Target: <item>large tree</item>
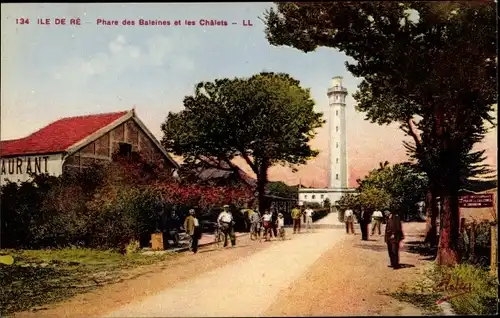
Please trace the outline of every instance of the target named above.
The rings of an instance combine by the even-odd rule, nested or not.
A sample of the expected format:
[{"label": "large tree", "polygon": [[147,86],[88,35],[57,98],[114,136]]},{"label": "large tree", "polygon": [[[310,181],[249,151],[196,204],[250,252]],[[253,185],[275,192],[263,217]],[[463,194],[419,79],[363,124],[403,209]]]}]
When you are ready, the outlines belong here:
[{"label": "large tree", "polygon": [[237,167],[232,160],[241,156],[256,175],[260,211],[267,207],[264,198],[268,177],[268,169],[275,164],[294,166],[303,164],[309,159],[317,155],[318,151],[311,149],[309,142],[315,135],[315,129],[321,127],[324,122],[322,114],[314,111],[314,102],[311,97],[309,89],[302,88],[299,82],[287,74],[263,72],[248,78],[240,78],[216,80],[212,82],[202,82],[196,85],[194,95],[184,98],[185,109],[177,113],[170,113],[162,127],[164,135],[162,142],[167,150],[182,156],[187,164],[220,168],[224,165],[236,171]]},{"label": "large tree", "polygon": [[[364,78],[355,97],[359,103],[358,109],[366,112],[369,119],[380,124],[400,122],[416,141],[419,155],[426,160],[433,163],[436,174],[429,174],[430,190],[434,184],[442,200],[443,218],[438,261],[443,264],[452,264],[456,262],[456,244],[458,236],[458,194],[463,158],[481,138],[485,134],[484,121],[491,120],[488,113],[496,95],[496,13],[494,3],[422,2],[336,2],[320,4],[309,4],[281,3],[266,13],[267,37],[271,44],[292,46],[306,52],[312,51],[321,46],[338,49],[354,59],[355,63],[346,63],[349,70],[353,75]],[[415,134],[413,118],[417,115],[423,118],[418,124],[421,134]]]}]

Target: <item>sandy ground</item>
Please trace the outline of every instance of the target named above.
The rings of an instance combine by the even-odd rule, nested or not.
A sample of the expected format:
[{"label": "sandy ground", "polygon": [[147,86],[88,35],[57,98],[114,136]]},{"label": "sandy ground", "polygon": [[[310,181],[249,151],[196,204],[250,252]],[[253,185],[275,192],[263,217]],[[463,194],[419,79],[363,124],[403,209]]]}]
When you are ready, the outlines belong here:
[{"label": "sandy ground", "polygon": [[[344,230],[329,228],[320,228],[309,234],[288,235],[289,241],[253,242],[246,236],[239,239],[236,248],[217,250],[212,246],[202,248],[198,254],[184,253],[165,262],[136,269],[128,273],[129,278],[123,282],[106,286],[92,292],[80,295],[65,302],[49,306],[45,311],[19,313],[16,317],[109,317],[198,316],[321,316],[350,315],[422,315],[419,310],[407,304],[400,303],[382,293],[396,290],[403,282],[412,280],[419,275],[418,266],[424,263],[419,255],[401,252],[401,262],[417,266],[395,271],[389,268],[386,248],[381,237],[375,236],[373,241],[361,242],[359,234],[347,235]],[[424,224],[405,224],[405,230],[408,241],[418,239],[418,234],[423,230]],[[335,223],[336,215],[330,215],[320,223]]]},{"label": "sandy ground", "polygon": [[[395,291],[404,283],[417,278],[421,273],[419,267],[425,263],[421,256],[403,251],[400,254],[400,263],[416,267],[410,267],[394,270],[388,266],[389,262],[386,246],[383,241],[383,236],[370,237],[370,241],[361,241],[359,230],[356,235],[350,235],[328,251],[319,259],[297,280],[286,290],[282,291],[275,301],[263,315],[268,316],[331,316],[412,315],[419,316],[423,314],[419,309],[405,303],[400,303],[391,297],[383,294]],[[419,223],[404,224],[407,241],[419,240],[419,234],[425,229],[425,224]]]},{"label": "sandy ground", "polygon": [[290,239],[285,241],[279,241],[269,244],[269,247],[249,257],[244,258],[191,280],[187,281],[136,304],[122,308],[118,311],[110,313],[108,317],[247,317],[260,316],[265,309],[270,306],[281,290],[297,279],[325,252],[343,237],[343,231],[336,229],[318,229],[313,233],[294,235],[289,234]]},{"label": "sandy ground", "polygon": [[247,257],[268,247],[272,242],[259,244],[250,240],[248,236],[238,238],[236,248],[217,249],[213,246],[201,247],[198,253],[194,255],[188,251],[163,262],[135,269],[126,273],[126,279],[122,282],[105,286],[88,293],[82,294],[62,303],[44,306],[45,310],[30,312],[17,313],[14,317],[101,317],[110,311],[140,300],[173,286],[187,279],[191,279],[232,262]]}]

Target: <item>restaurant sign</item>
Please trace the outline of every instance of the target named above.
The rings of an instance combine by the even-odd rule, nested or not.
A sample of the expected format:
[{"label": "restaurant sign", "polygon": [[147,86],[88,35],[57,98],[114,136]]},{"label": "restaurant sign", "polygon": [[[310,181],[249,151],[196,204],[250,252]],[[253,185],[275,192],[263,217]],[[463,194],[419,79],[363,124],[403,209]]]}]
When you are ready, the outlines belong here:
[{"label": "restaurant sign", "polygon": [[493,194],[491,193],[487,193],[485,194],[476,194],[466,195],[460,196],[459,201],[459,206],[462,208],[474,208],[493,207]]}]

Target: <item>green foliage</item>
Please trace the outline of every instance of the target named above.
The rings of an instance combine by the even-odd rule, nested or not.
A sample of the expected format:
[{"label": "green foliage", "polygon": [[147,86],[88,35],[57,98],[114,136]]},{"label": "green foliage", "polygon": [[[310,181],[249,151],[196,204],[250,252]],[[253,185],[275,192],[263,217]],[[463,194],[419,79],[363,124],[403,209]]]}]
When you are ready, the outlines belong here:
[{"label": "green foliage", "polygon": [[[446,222],[441,229],[451,235],[450,245],[439,247],[447,250],[446,255],[452,255],[458,237],[458,191],[469,175],[477,173],[478,169],[472,165],[480,162],[482,154],[472,152],[474,144],[480,142],[487,131],[485,121],[494,122],[491,113],[497,100],[497,45],[496,30],[497,18],[495,4],[491,2],[370,2],[297,3],[277,3],[277,9],[268,10],[265,17],[266,35],[271,44],[292,46],[305,52],[313,51],[318,47],[328,47],[337,49],[354,59],[354,63],[346,63],[347,68],[354,76],[364,78],[355,96],[357,109],[366,113],[367,119],[379,124],[400,123],[405,131],[414,138],[416,145],[415,156],[429,179],[429,184],[436,187],[449,204],[442,207]],[[413,119],[417,114],[422,119],[412,128]]]},{"label": "green foliage", "polygon": [[423,200],[427,186],[427,181],[424,175],[417,170],[413,165],[406,163],[399,163],[391,166],[387,161],[377,169],[372,170],[363,180],[358,180],[359,185],[357,195],[350,194],[343,196],[338,203],[341,209],[344,210],[348,208],[356,210],[365,209],[366,211],[385,210],[398,211],[403,218],[411,219],[419,217],[419,213],[417,203]]},{"label": "green foliage", "polygon": [[15,312],[23,311],[68,299],[78,294],[98,288],[104,284],[117,282],[124,278],[120,271],[133,266],[150,264],[173,257],[172,254],[156,255],[132,254],[125,256],[115,251],[108,250],[102,251],[80,248],[67,248],[65,249],[41,250],[1,250],[2,253],[13,255],[15,262],[12,266],[0,265],[0,303],[3,315],[10,315]]},{"label": "green foliage", "polygon": [[269,192],[269,194],[286,198],[290,198],[295,199],[298,197],[298,186],[290,186],[285,183],[281,181],[276,181],[278,182],[269,182],[267,186],[267,188]]},{"label": "green foliage", "polygon": [[129,255],[139,252],[140,248],[140,244],[138,240],[132,240],[126,247],[126,254]]},{"label": "green foliage", "polygon": [[342,198],[335,203],[341,208],[339,209],[344,211],[348,209],[358,210],[362,207],[361,206],[358,194],[347,194],[340,197]]},{"label": "green foliage", "polygon": [[488,270],[468,264],[461,264],[454,267],[436,267],[433,277],[436,283],[436,288],[441,292],[447,296],[453,296],[463,292],[464,294],[456,297],[452,297],[449,301],[458,315],[493,315],[497,313],[498,297],[498,285],[495,278],[491,276]]},{"label": "green foliage", "polygon": [[262,72],[249,78],[222,79],[211,82],[202,82],[196,85],[194,95],[185,97],[184,102],[185,109],[177,113],[170,113],[162,127],[164,135],[162,142],[166,149],[174,154],[183,156],[184,160],[188,165],[221,168],[223,162],[232,169],[236,169],[232,161],[236,157],[241,156],[257,176],[259,197],[261,202],[265,192],[268,168],[275,164],[289,165],[293,166],[303,164],[309,159],[316,156],[318,152],[310,148],[309,142],[315,135],[315,129],[321,127],[324,122],[321,113],[314,112],[314,102],[311,97],[309,89],[302,88],[299,82],[288,75]]},{"label": "green foliage", "polygon": [[436,306],[436,302],[441,299],[449,302],[457,315],[493,315],[497,313],[498,291],[498,285],[496,279],[489,274],[488,270],[468,264],[462,264],[451,267],[432,264],[431,267],[426,269],[422,276],[411,284],[403,286],[395,293],[392,296],[402,301],[408,302],[428,311],[428,314],[439,314],[440,309]]},{"label": "green foliage", "polygon": [[462,262],[485,268],[490,267],[491,255],[491,225],[489,221],[483,221],[475,224],[474,237],[475,235],[474,253],[472,253],[471,248],[472,227],[470,223],[463,227],[459,237],[458,252],[460,258]]},{"label": "green foliage", "polygon": [[146,185],[151,179],[152,172],[144,168],[146,163],[136,158],[135,162],[114,162],[104,166],[94,166],[79,173],[70,175],[66,174],[57,178],[44,175],[36,176],[31,180],[20,184],[8,183],[2,187],[1,200],[2,247],[27,248],[62,247],[71,245],[101,248],[123,248],[132,239],[137,238],[142,234],[154,231],[163,213],[162,199],[158,191]]},{"label": "green foliage", "polygon": [[304,202],[304,208],[318,209],[322,208],[322,205],[320,203],[316,202]]}]

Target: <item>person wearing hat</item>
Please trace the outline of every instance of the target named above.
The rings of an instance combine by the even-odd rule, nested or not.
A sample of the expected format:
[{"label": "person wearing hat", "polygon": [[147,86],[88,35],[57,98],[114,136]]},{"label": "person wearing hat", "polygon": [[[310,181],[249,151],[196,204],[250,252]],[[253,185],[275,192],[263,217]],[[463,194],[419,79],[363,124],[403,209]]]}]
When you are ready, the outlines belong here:
[{"label": "person wearing hat", "polygon": [[375,231],[378,230],[378,234],[381,235],[381,226],[383,219],[383,215],[381,211],[379,210],[377,210],[373,212],[372,217],[374,222],[373,223],[372,229],[371,232],[372,236],[375,235]]},{"label": "person wearing hat", "polygon": [[280,237],[284,239],[285,238],[284,217],[282,213],[280,212],[279,214],[278,212],[277,227]]},{"label": "person wearing hat", "polygon": [[232,215],[230,211],[229,210],[229,205],[225,205],[223,206],[223,210],[219,215],[217,221],[219,227],[224,235],[224,246],[225,248],[228,244],[228,236],[229,236],[231,240],[232,246],[235,246],[236,242],[236,239],[234,231],[234,220]]},{"label": "person wearing hat", "polygon": [[300,233],[301,221],[301,215],[302,213],[300,208],[298,204],[292,209],[291,213],[291,217],[293,221],[293,234]]},{"label": "person wearing hat", "polygon": [[261,220],[260,214],[256,211],[249,209],[248,212],[248,216],[250,223],[250,236],[253,241],[259,237],[260,239],[260,218]]},{"label": "person wearing hat", "polygon": [[199,220],[196,218],[195,211],[194,209],[190,209],[189,214],[186,218],[184,222],[184,228],[186,232],[190,237],[190,250],[194,253],[196,253],[198,249],[198,242],[200,238],[201,234],[201,228],[199,224]]},{"label": "person wearing hat", "polygon": [[390,212],[386,211],[389,215],[386,226],[385,230],[385,234],[384,241],[386,242],[391,265],[390,266],[394,269],[400,268],[399,259],[399,251],[400,243],[404,238],[404,234],[402,228],[402,223],[398,214],[394,212]]}]

